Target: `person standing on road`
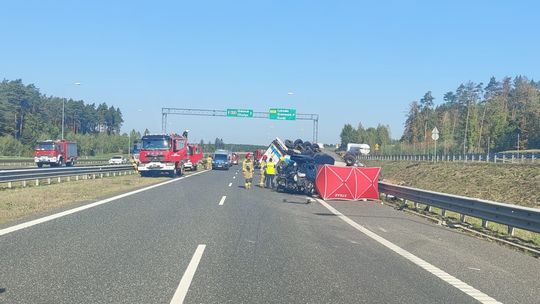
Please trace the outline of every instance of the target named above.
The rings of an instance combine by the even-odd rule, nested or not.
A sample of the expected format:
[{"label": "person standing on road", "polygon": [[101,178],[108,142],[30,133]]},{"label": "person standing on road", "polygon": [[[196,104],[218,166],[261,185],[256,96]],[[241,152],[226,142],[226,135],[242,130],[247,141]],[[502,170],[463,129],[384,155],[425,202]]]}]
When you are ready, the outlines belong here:
[{"label": "person standing on road", "polygon": [[267,157],[268,156],[264,155],[261,160],[260,163],[260,181],[259,185],[262,189],[264,187],[265,179],[265,173],[266,161]]},{"label": "person standing on road", "polygon": [[276,172],[275,164],[274,163],[272,158],[270,157],[265,167],[266,169],[265,168],[266,177],[265,175],[266,188],[274,188],[274,179]]},{"label": "person standing on road", "polygon": [[251,160],[251,156],[248,152],[245,159],[242,164],[242,169],[243,175],[245,179],[245,189],[250,189],[251,187],[253,176],[254,168],[254,164]]},{"label": "person standing on road", "polygon": [[210,154],[209,154],[206,160],[206,168],[207,170],[211,170],[212,168],[212,158]]}]

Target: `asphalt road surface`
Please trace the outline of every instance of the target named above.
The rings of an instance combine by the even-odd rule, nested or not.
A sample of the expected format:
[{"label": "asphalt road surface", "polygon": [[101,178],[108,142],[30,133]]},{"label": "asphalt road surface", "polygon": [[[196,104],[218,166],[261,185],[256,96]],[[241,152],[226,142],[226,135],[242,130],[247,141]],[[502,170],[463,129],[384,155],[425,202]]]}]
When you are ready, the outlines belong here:
[{"label": "asphalt road surface", "polygon": [[304,196],[279,193],[257,187],[247,190],[243,188],[243,179],[236,166],[229,171],[210,171],[169,181],[163,185],[116,199],[99,203],[36,222],[0,227],[0,303],[326,303],[536,303],[540,303],[540,260],[497,244],[471,237],[375,202],[328,202],[329,208],[319,201],[307,204]]}]

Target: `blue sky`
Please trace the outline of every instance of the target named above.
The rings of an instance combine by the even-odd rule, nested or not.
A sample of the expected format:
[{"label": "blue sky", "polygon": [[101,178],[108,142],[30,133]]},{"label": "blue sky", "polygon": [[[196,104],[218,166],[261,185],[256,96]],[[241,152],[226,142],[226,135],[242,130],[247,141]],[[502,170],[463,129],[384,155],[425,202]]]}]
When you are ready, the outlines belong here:
[{"label": "blue sky", "polygon": [[[243,108],[265,111],[272,107],[296,108],[299,113],[319,113],[319,142],[335,143],[344,124],[375,126],[379,123],[390,125],[393,138],[400,138],[409,103],[422,97],[430,89],[440,104],[444,93],[467,81],[486,82],[492,77],[523,75],[539,80],[540,76],[540,5],[533,1],[204,1],[7,1],[2,3],[0,13],[0,79],[22,79],[26,83],[34,83],[45,94],[119,106],[124,114],[124,131],[129,129],[161,131],[161,107],[199,108],[210,109]],[[275,137],[312,139],[311,122],[288,122],[252,119],[170,116],[168,130],[190,129],[192,138],[210,140],[220,136],[226,142],[263,144]]]}]

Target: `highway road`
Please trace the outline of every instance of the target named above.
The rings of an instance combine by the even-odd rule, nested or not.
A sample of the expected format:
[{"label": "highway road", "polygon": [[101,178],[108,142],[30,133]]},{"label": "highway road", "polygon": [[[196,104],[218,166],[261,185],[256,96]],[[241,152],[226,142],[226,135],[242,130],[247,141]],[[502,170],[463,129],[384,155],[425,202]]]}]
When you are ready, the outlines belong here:
[{"label": "highway road", "polygon": [[0,227],[0,303],[182,303],[319,303],[540,303],[540,260],[497,244],[469,236],[375,202],[328,202],[318,201],[307,204],[304,196],[278,193],[256,187],[246,191],[237,166],[229,171],[205,171],[168,181],[162,185],[114,199],[81,206],[29,222],[21,222]]}]

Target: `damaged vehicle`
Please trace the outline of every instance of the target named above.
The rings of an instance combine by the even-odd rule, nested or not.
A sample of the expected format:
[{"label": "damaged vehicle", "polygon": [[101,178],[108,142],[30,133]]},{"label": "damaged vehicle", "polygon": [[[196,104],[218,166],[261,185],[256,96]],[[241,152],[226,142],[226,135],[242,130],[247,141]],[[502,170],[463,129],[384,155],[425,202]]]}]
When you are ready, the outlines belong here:
[{"label": "damaged vehicle", "polygon": [[333,157],[327,154],[321,152],[320,147],[316,144],[312,144],[299,139],[294,142],[286,140],[284,145],[286,148],[286,154],[278,164],[276,179],[277,191],[281,192],[296,193],[300,193],[308,195],[312,195],[316,193],[315,184],[315,180],[317,173],[318,167],[327,164],[334,165],[335,161]]}]

